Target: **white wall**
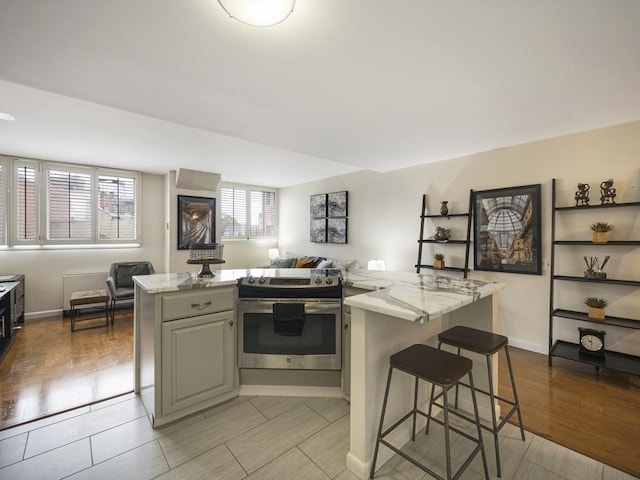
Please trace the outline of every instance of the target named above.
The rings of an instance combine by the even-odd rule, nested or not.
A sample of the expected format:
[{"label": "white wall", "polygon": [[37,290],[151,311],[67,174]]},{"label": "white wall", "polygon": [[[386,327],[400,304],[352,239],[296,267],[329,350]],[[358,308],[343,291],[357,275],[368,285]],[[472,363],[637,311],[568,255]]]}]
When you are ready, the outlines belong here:
[{"label": "white wall", "polygon": [[141,178],[142,197],[139,213],[141,220],[142,245],[138,248],[128,248],[46,249],[42,248],[28,249],[0,249],[0,274],[25,274],[25,303],[26,317],[58,312],[62,309],[63,301],[62,276],[66,274],[108,272],[111,262],[146,260],[151,261],[158,272],[163,271],[163,218],[164,212],[162,206],[164,191],[162,175],[143,174]]},{"label": "white wall", "polygon": [[[165,270],[173,272],[197,272],[201,269],[199,265],[191,265],[186,263],[189,257],[189,250],[177,250],[177,195],[188,195],[204,197],[212,197],[218,199],[216,203],[216,242],[220,243],[221,227],[221,220],[220,187],[214,191],[192,190],[176,188],[176,171],[169,171],[165,177],[165,191],[169,193],[165,197],[165,224],[164,248]],[[209,266],[212,270],[225,268],[230,269],[252,268],[269,265],[268,249],[277,246],[277,240],[225,240],[223,254],[224,264]]]},{"label": "white wall", "polygon": [[[500,296],[500,324],[502,333],[509,336],[514,345],[545,353],[547,349],[551,204],[551,179],[557,178],[564,193],[560,196],[564,205],[573,205],[573,195],[578,181],[592,185],[592,203],[599,203],[598,186],[603,179],[614,178],[619,201],[640,201],[640,121],[627,124],[467,156],[451,160],[383,173],[363,171],[280,190],[280,250],[342,258],[356,258],[362,263],[374,258],[384,259],[389,270],[415,271],[422,194],[427,193],[431,213],[439,212],[440,200],[448,200],[450,213],[467,211],[470,191],[542,183],[543,276],[472,271],[471,277],[504,282],[509,286]],[[349,191],[348,245],[309,243],[309,195],[342,190]],[[575,302],[575,310],[582,310],[581,300],[584,296],[601,294],[613,300],[608,314],[635,318],[640,317],[640,289],[628,287],[613,289],[605,285],[606,294],[598,291],[603,286],[567,285],[559,286],[569,290],[567,302]],[[614,251],[606,270],[612,278],[638,278],[637,268],[640,263],[640,248]],[[592,215],[589,211],[582,224],[564,225],[566,235],[590,240],[589,225],[595,221],[622,222],[619,212],[597,210]],[[640,331],[614,329],[607,336],[607,348],[640,354]],[[640,239],[640,217],[632,220],[626,215],[627,228],[614,231],[614,236],[628,234]],[[578,322],[565,322],[559,331],[561,337],[576,342]],[[591,251],[577,252],[570,266],[578,276],[582,271],[582,255],[602,255],[603,250]],[[462,265],[463,250],[454,253],[455,245],[444,252],[452,264]],[[451,228],[462,232],[465,224],[450,221]]]}]

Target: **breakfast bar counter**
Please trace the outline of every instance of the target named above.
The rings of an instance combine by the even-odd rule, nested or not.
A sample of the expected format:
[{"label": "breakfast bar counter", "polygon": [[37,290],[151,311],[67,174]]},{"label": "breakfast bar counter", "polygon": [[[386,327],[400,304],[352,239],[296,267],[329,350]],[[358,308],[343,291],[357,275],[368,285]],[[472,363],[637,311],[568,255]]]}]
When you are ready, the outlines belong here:
[{"label": "breakfast bar counter", "polygon": [[[464,325],[488,331],[497,331],[497,308],[496,293],[504,288],[505,284],[455,278],[437,273],[426,275],[397,272],[377,272],[360,271],[347,277],[346,285],[371,291],[346,298],[344,304],[351,306],[351,387],[350,450],[346,458],[347,467],[361,479],[367,479],[372,460],[390,357],[394,353],[414,343],[423,343],[437,346],[437,334],[453,326]],[[393,377],[391,388],[393,393],[387,406],[387,419],[399,418],[413,407],[413,379],[401,374]],[[465,352],[474,362],[474,377],[479,388],[486,388],[488,380],[484,358]],[[389,439],[394,445],[403,446],[410,438],[409,421],[405,429],[396,429],[396,436]],[[481,416],[490,417],[489,399],[478,398]],[[378,457],[378,466],[383,465],[393,454],[388,448],[382,448]],[[419,403],[426,410],[429,392],[428,388],[421,388]],[[470,411],[469,402],[462,389],[459,407]],[[493,373],[494,383],[497,383],[497,360],[494,360]]]}]

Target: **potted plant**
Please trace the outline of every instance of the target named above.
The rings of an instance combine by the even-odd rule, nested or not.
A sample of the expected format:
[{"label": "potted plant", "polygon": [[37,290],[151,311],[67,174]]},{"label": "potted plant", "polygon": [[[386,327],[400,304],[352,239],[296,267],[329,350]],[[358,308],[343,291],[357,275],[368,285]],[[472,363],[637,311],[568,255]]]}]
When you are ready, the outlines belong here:
[{"label": "potted plant", "polygon": [[444,254],[440,253],[435,253],[434,256],[434,268],[437,269],[444,269],[445,265]]},{"label": "potted plant", "polygon": [[605,316],[605,308],[608,304],[608,301],[602,298],[594,297],[587,297],[584,302],[589,308],[588,314],[588,318],[596,320],[604,320]]},{"label": "potted plant", "polygon": [[599,244],[604,244],[608,242],[608,233],[614,229],[613,225],[606,222],[596,222],[591,225],[591,229],[593,232],[592,243]]}]

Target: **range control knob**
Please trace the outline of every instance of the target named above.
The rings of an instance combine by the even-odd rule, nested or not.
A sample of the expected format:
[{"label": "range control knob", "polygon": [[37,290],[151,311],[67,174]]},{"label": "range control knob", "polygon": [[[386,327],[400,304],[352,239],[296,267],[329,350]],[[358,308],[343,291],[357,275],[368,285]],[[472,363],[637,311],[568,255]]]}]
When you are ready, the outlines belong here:
[{"label": "range control knob", "polygon": [[327,277],[325,280],[325,282],[327,285],[331,285],[333,283],[333,279],[331,277]]},{"label": "range control knob", "polygon": [[264,284],[266,280],[264,277],[265,276],[261,276],[258,281],[260,284]]},{"label": "range control knob", "polygon": [[322,278],[319,276],[318,275],[315,279],[315,283],[317,284],[321,284],[322,282]]},{"label": "range control knob", "polygon": [[251,284],[255,283],[255,278],[251,276],[247,279],[247,281],[250,285]]}]

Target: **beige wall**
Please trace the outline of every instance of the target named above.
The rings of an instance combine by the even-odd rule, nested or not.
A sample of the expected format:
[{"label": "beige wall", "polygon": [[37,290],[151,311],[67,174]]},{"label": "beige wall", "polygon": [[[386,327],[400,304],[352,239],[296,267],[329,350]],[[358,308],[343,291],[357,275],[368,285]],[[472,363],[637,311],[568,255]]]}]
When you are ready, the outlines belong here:
[{"label": "beige wall", "polygon": [[163,219],[164,211],[161,207],[164,189],[162,176],[143,173],[141,182],[142,194],[140,215],[141,219],[142,245],[138,248],[123,248],[51,249],[39,248],[0,250],[0,274],[21,273],[26,274],[26,304],[25,308],[27,317],[59,312],[63,304],[63,293],[62,276],[66,274],[108,272],[110,264],[114,262],[125,261],[147,260],[152,262],[157,271],[163,271]]},{"label": "beige wall", "polygon": [[[362,263],[374,258],[384,259],[389,270],[413,271],[417,258],[417,244],[422,193],[427,193],[431,212],[439,212],[439,200],[448,200],[450,212],[467,211],[470,189],[481,190],[540,183],[542,187],[542,214],[544,271],[542,276],[483,272],[472,272],[470,277],[505,282],[509,287],[500,294],[500,323],[502,332],[518,346],[546,353],[548,328],[551,185],[552,178],[559,179],[563,205],[571,205],[577,182],[591,183],[593,202],[599,203],[598,186],[603,179],[614,178],[619,201],[640,201],[640,121],[627,124],[472,155],[452,160],[383,173],[363,171],[280,190],[280,250],[342,258],[357,258]],[[348,245],[309,243],[309,195],[341,190],[349,191]],[[583,310],[581,302],[585,295],[601,295],[613,300],[608,314],[639,318],[640,289],[587,286],[562,282],[556,286],[562,290],[563,300],[578,310]],[[640,215],[633,220],[626,216],[627,227],[622,229],[622,213],[597,210],[581,218],[582,223],[567,222],[559,226],[569,238],[590,239],[589,225],[595,221],[609,221],[620,226],[614,233],[621,238],[628,234],[640,239]],[[606,269],[613,278],[638,278],[637,268],[640,263],[640,248],[616,247]],[[640,354],[640,332],[622,329],[610,329],[607,338],[608,348]],[[583,255],[603,255],[603,251],[586,248],[564,256],[568,274],[582,275]],[[560,337],[576,342],[578,322],[564,322],[559,330]],[[445,252],[452,263],[462,264],[463,250],[451,245]],[[451,221],[451,228],[462,233],[465,225]]]},{"label": "beige wall", "polygon": [[[542,276],[472,272],[471,277],[505,282],[509,287],[500,294],[500,323],[502,332],[510,337],[513,344],[536,351],[547,352],[548,301],[549,281],[551,178],[558,178],[566,205],[571,205],[576,182],[589,182],[594,190],[604,178],[614,178],[620,201],[640,201],[640,121],[628,124],[477,154],[452,160],[383,173],[363,171],[284,189],[279,192],[280,237],[278,245],[282,254],[288,251],[359,260],[362,264],[373,258],[384,259],[389,270],[413,271],[417,258],[417,243],[422,193],[427,193],[431,210],[439,211],[439,200],[448,200],[451,212],[468,209],[469,188],[480,190],[538,183],[542,183],[543,243],[544,271]],[[27,276],[27,318],[62,309],[62,274],[106,272],[112,262],[143,259],[151,260],[158,271],[197,271],[198,267],[185,264],[189,252],[176,250],[176,193],[206,196],[202,191],[175,191],[175,173],[163,176],[147,174],[142,175],[142,247],[124,249],[0,250],[0,274],[23,273]],[[345,245],[309,243],[309,195],[343,190],[349,191],[349,242]],[[584,295],[603,295],[612,301],[607,314],[639,318],[640,290],[626,287],[597,291],[594,286],[560,283],[562,300],[580,311]],[[226,241],[224,268],[247,268],[268,264],[267,250],[276,245],[275,241]],[[619,213],[598,211],[560,226],[569,238],[589,238],[588,225],[594,221],[609,221],[620,226],[612,235],[640,237],[640,217],[631,223]],[[624,247],[614,251],[606,269],[611,277],[637,279],[637,267],[640,263],[640,249]],[[610,348],[640,355],[640,333],[623,329],[608,329],[607,344]],[[582,255],[598,255],[602,252],[584,248],[564,257],[563,267],[578,275],[582,273]],[[575,341],[578,322],[565,322],[559,330],[560,337]],[[451,264],[461,264],[463,250],[453,246],[444,252]],[[451,222],[451,229],[460,231],[464,224]],[[591,195],[597,204],[597,191]],[[627,220],[626,230],[620,227]]]}]

